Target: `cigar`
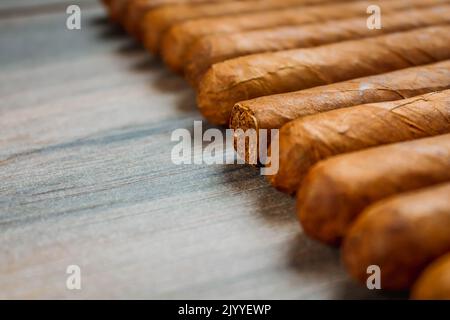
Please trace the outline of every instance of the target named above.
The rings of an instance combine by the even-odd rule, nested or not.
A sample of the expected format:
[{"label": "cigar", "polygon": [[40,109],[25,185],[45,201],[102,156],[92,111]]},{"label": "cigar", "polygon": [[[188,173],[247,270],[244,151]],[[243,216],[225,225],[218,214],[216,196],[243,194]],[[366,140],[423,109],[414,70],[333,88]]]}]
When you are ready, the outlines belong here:
[{"label": "cigar", "polygon": [[107,7],[108,7],[111,2],[112,1],[114,0],[101,0],[102,4]]},{"label": "cigar", "polygon": [[117,5],[116,2],[119,1],[124,1],[122,0],[102,0],[102,2],[107,12],[109,18],[112,22],[116,23],[118,22],[118,18],[116,9]]},{"label": "cigar", "polygon": [[296,192],[310,167],[319,161],[336,155],[391,143],[404,141],[442,134],[450,132],[450,90],[445,90],[398,101],[367,104],[334,110],[305,117],[289,122],[279,130],[279,170],[275,175],[269,176],[270,181],[277,189],[292,194]]},{"label": "cigar", "polygon": [[[392,13],[384,13],[381,29],[368,30],[367,25],[367,17],[360,17],[322,23],[311,24],[303,26],[288,26],[229,34],[216,34],[204,37],[200,39],[192,45],[185,58],[181,55],[176,57],[174,47],[175,39],[168,46],[170,50],[167,55],[163,40],[162,55],[166,62],[175,70],[180,70],[185,62],[185,74],[190,83],[195,86],[211,65],[230,59],[251,54],[317,46],[342,41],[371,37],[383,34],[448,23],[450,22],[450,5],[436,7],[416,9]],[[176,25],[168,34],[165,40],[178,28],[183,25]],[[382,6],[383,12],[390,12],[384,8],[395,2],[390,2]],[[359,3],[355,3],[343,6],[354,6]],[[344,13],[350,13],[346,9]],[[175,56],[173,60],[169,56]]]},{"label": "cigar", "polygon": [[112,20],[116,22],[121,23],[124,10],[128,3],[129,2],[134,1],[132,0],[108,0],[108,2],[109,14]]},{"label": "cigar", "polygon": [[434,261],[423,271],[418,279],[413,286],[411,296],[412,299],[419,300],[450,300],[450,253],[447,253]]},{"label": "cigar", "polygon": [[124,26],[127,31],[132,35],[139,39],[142,39],[141,23],[145,14],[154,9],[158,7],[169,5],[178,4],[183,4],[194,5],[204,3],[227,2],[234,1],[236,0],[128,0],[128,4],[124,10],[122,20]]},{"label": "cigar", "polygon": [[[378,75],[355,79],[329,85],[316,87],[295,92],[266,96],[240,102],[233,107],[230,118],[230,128],[235,130],[241,129],[245,132],[250,129],[258,130],[263,129],[278,129],[288,122],[302,117],[336,109],[370,103],[399,100],[431,92],[450,89],[450,59],[442,62],[416,67],[409,68]],[[243,159],[247,159],[251,153],[258,154],[256,148],[251,149],[237,150],[243,152],[238,155]]]},{"label": "cigar", "polygon": [[392,290],[402,290],[409,289],[425,267],[435,259],[450,251],[450,183],[445,184],[395,196],[379,202],[366,209],[352,227],[344,241],[342,251],[342,255],[344,263],[351,275],[365,284],[368,277],[367,268],[372,265],[378,266],[380,270],[380,284],[383,289]]},{"label": "cigar", "polygon": [[[159,53],[160,42],[162,37],[169,28],[180,22],[199,18],[225,16],[226,15],[233,15],[248,12],[266,11],[272,9],[279,9],[291,7],[297,5],[307,5],[333,1],[331,0],[256,0],[250,1],[241,1],[220,3],[200,4],[193,6],[188,4],[170,5],[152,10],[145,14],[142,22],[143,42],[146,48],[155,53]],[[342,0],[345,1],[356,1],[354,0]]]},{"label": "cigar", "polygon": [[[195,59],[194,53],[189,55],[189,50],[196,41],[208,35],[232,34],[247,30],[264,29],[272,27],[292,25],[299,25],[321,21],[341,19],[356,16],[367,16],[366,9],[375,2],[371,1],[358,1],[356,2],[332,3],[309,7],[297,6],[282,10],[276,10],[254,13],[242,14],[235,16],[228,16],[216,18],[207,18],[187,21],[174,26],[164,35],[161,45],[161,54],[168,65],[175,71],[181,71],[183,66],[190,55],[190,59]],[[423,6],[429,6],[430,2],[423,0],[413,0],[412,2],[403,0],[396,0],[392,1],[377,1],[376,3],[382,6],[385,11],[401,9],[416,5]]]},{"label": "cigar", "polygon": [[305,233],[315,239],[328,244],[337,245],[347,233],[353,222],[364,209],[377,201],[397,194],[422,188],[445,182],[450,181],[450,134],[445,134],[432,137],[397,143],[368,149],[340,155],[324,160],[314,165],[306,176],[297,194],[297,214]]},{"label": "cigar", "polygon": [[365,76],[373,75],[424,64],[450,59],[450,25],[443,26],[423,28],[365,39],[348,41],[305,49],[298,49],[250,55],[229,60],[213,65],[201,80],[198,88],[197,97],[198,106],[203,115],[211,122],[215,124],[226,124],[229,119],[232,107],[237,102],[262,96],[299,90]]}]

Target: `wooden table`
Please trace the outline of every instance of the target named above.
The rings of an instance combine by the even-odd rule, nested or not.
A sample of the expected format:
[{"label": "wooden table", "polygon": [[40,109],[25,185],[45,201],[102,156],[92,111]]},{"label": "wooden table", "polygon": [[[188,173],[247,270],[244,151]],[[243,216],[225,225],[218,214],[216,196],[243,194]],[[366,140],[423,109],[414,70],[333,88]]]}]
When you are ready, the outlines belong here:
[{"label": "wooden table", "polygon": [[[202,120],[196,108],[194,94],[182,78],[167,71],[157,59],[151,56],[122,32],[107,21],[103,8],[96,1],[3,0],[0,6],[0,102],[0,298],[182,298],[266,298],[270,299],[351,298],[392,298],[378,292],[370,291],[350,280],[340,264],[338,251],[311,241],[303,234],[294,216],[295,200],[272,188],[255,168],[243,165],[175,165],[169,160],[174,143],[169,138],[176,128],[192,129],[194,120]],[[79,3],[82,9],[82,31],[69,31],[66,27],[66,6]],[[67,290],[67,265],[77,265],[81,268],[82,290]]]}]

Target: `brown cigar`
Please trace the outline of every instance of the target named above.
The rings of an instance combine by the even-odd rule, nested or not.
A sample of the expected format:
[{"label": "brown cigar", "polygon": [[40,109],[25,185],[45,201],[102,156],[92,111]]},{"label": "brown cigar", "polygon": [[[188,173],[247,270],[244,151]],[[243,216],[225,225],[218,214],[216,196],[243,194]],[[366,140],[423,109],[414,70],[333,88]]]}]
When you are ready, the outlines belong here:
[{"label": "brown cigar", "polygon": [[215,17],[229,15],[234,15],[247,12],[267,11],[268,10],[287,8],[297,5],[307,5],[328,2],[332,0],[255,0],[249,1],[240,1],[219,3],[199,4],[194,6],[189,4],[171,5],[166,6],[152,10],[145,14],[142,23],[143,30],[142,31],[144,35],[143,40],[144,44],[151,52],[158,53],[161,39],[168,29],[178,23],[189,20],[208,17]]},{"label": "brown cigar", "polygon": [[[450,89],[450,59],[439,63],[404,69],[388,73],[345,81],[325,86],[321,86],[294,92],[261,97],[237,103],[232,110],[230,120],[230,127],[235,130],[240,129],[244,131],[251,129],[257,130],[262,129],[277,129],[288,122],[301,117],[331,110],[363,104],[398,100],[440,90]],[[258,150],[249,150],[247,146],[239,156],[243,159],[248,159],[249,154]]]},{"label": "brown cigar", "polygon": [[121,23],[121,21],[125,7],[126,7],[128,2],[133,1],[131,0],[108,0],[108,4],[109,14],[112,20],[117,21],[115,22]]},{"label": "brown cigar", "polygon": [[279,130],[279,169],[277,173],[269,177],[273,185],[280,190],[290,193],[295,193],[311,166],[319,161],[336,155],[391,143],[404,141],[442,134],[450,132],[450,90],[446,90],[397,101],[362,105],[329,111],[298,119],[288,123]]},{"label": "brown cigar", "polygon": [[297,194],[297,213],[304,230],[309,236],[326,243],[335,245],[339,244],[358,215],[369,205],[379,200],[402,192],[409,191],[448,181],[450,181],[450,133],[433,137],[392,144],[336,156],[320,162],[310,170]]},{"label": "brown cigar", "polygon": [[[448,23],[450,22],[450,5],[417,9],[383,14],[382,28],[371,30],[367,28],[367,17],[361,17],[300,26],[288,26],[229,34],[216,34],[199,39],[189,50],[186,59],[181,55],[172,59],[167,58],[175,55],[176,50],[171,50],[166,54],[163,41],[162,55],[173,70],[181,70],[184,63],[186,76],[190,83],[195,86],[211,65],[230,59],[251,54],[317,46],[342,41],[376,36],[383,34]],[[171,29],[168,35],[181,26],[181,24]],[[171,49],[175,46],[173,41],[167,46]],[[383,12],[388,11],[383,8]]]},{"label": "brown cigar", "polygon": [[251,55],[233,59],[213,65],[201,80],[198,90],[197,102],[201,112],[209,121],[215,124],[226,124],[229,119],[233,105],[237,102],[262,96],[304,89],[326,84],[382,73],[419,65],[450,59],[450,25],[417,29],[412,31],[395,33],[361,40],[348,41],[306,49],[298,49]]},{"label": "brown cigar", "polygon": [[344,263],[352,276],[365,284],[368,277],[367,269],[370,265],[380,267],[381,288],[391,290],[400,290],[409,289],[422,270],[431,262],[438,257],[450,251],[450,183],[424,189],[418,191],[395,196],[379,202],[365,210],[352,227],[343,244],[342,255]]},{"label": "brown cigar", "polygon": [[169,30],[163,38],[161,51],[163,56],[168,64],[175,70],[180,70],[182,65],[189,59],[195,59],[195,53],[189,53],[191,46],[195,45],[195,42],[208,35],[221,35],[238,33],[244,31],[285,26],[303,25],[309,23],[323,22],[340,19],[344,19],[357,16],[362,16],[367,19],[367,8],[372,5],[377,4],[382,8],[383,13],[407,9],[413,7],[424,7],[441,3],[449,3],[449,0],[436,0],[439,2],[432,2],[425,0],[417,0],[407,1],[403,0],[375,1],[376,2],[367,0],[348,3],[331,3],[318,6],[308,7],[294,7],[282,10],[258,13],[245,14],[234,16],[226,16],[221,18],[192,20],[175,26]]},{"label": "brown cigar", "polygon": [[112,0],[101,0],[102,4],[105,6],[109,6]]},{"label": "brown cigar", "polygon": [[411,297],[412,299],[421,300],[450,300],[450,253],[449,253],[437,259],[426,268],[415,283],[412,290]]}]

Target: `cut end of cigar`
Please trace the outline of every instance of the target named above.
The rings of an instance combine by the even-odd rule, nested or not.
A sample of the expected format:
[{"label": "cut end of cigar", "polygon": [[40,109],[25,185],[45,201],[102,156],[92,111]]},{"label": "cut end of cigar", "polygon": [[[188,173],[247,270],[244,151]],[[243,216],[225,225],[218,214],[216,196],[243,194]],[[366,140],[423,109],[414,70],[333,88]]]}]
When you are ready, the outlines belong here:
[{"label": "cut end of cigar", "polygon": [[240,103],[237,103],[232,110],[229,124],[230,128],[235,130],[240,129],[244,131],[251,129],[258,130],[259,127],[258,122],[252,110]]},{"label": "cut end of cigar", "polygon": [[[229,125],[231,129],[235,130],[234,135],[234,146],[237,153],[240,158],[245,160],[246,163],[257,164],[250,160],[252,159],[251,155],[258,155],[258,130],[259,128],[257,120],[252,111],[248,108],[238,103],[233,107],[230,119]],[[254,130],[256,133],[256,143],[246,143],[244,148],[238,147],[238,143],[241,138],[240,135],[243,133],[250,132],[247,130]]]}]

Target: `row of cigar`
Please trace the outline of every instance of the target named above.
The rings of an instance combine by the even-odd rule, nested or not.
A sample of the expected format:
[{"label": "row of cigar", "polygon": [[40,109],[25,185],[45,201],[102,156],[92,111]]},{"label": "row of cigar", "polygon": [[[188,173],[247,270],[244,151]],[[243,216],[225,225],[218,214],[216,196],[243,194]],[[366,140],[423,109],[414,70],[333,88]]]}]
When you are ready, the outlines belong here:
[{"label": "row of cigar", "polygon": [[[112,19],[120,24],[154,54],[160,56],[173,71],[183,74],[196,91],[198,106],[203,116],[215,125],[228,125],[234,129],[279,129],[279,171],[268,179],[278,190],[297,195],[297,213],[304,231],[313,238],[328,244],[341,246],[343,262],[351,275],[363,283],[368,279],[367,267],[375,265],[381,268],[381,287],[390,290],[411,290],[411,297],[419,299],[450,299],[450,0],[124,0],[103,0]],[[381,9],[381,28],[370,28],[368,24],[368,8],[374,5]],[[248,145],[241,155],[245,160],[255,147]]]}]

